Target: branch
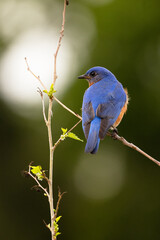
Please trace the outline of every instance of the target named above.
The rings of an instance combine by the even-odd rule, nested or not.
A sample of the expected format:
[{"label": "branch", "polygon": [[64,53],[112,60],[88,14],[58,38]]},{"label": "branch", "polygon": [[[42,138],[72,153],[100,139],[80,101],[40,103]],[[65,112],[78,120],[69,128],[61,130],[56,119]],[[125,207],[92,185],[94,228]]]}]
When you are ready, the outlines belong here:
[{"label": "branch", "polygon": [[51,225],[51,230],[52,240],[54,240],[54,223],[52,219],[54,218],[54,204],[53,200],[54,196],[53,185],[53,155],[54,153],[53,148],[52,133],[51,124],[52,108],[52,99],[49,99],[48,117],[48,127],[47,125],[48,130],[49,146],[50,153],[49,162],[49,201],[50,209]]},{"label": "branch", "polygon": [[39,94],[40,94],[42,102],[43,115],[45,123],[46,123],[46,126],[48,126],[48,123],[45,112],[45,106],[43,97],[43,93],[39,87],[37,91]]},{"label": "branch", "polygon": [[54,222],[56,218],[58,213],[60,202],[63,196],[66,192],[61,193],[60,189],[59,188],[58,195],[58,199],[55,211],[54,220],[53,218]]},{"label": "branch", "polygon": [[36,177],[32,175],[31,170],[31,165],[29,165],[29,171],[27,172],[29,175],[30,176],[35,180],[39,187],[40,188],[42,189],[47,196],[49,200],[49,195],[47,190],[42,186]]},{"label": "branch", "polygon": [[[48,94],[49,98],[48,116],[46,118],[44,101],[42,92],[39,88],[38,92],[39,91],[42,101],[43,112],[44,120],[47,126],[48,131],[49,147],[50,154],[49,161],[49,179],[47,180],[49,187],[49,194],[48,192],[39,182],[37,178],[33,176],[30,170],[31,166],[29,166],[29,170],[28,174],[33,178],[41,189],[45,192],[48,197],[49,204],[50,208],[50,214],[51,224],[50,222],[51,228],[50,226],[51,236],[52,240],[56,240],[55,230],[54,223],[55,216],[54,211],[54,200],[53,181],[53,166],[54,166],[53,162],[54,152],[52,136],[51,120],[52,114],[53,97],[50,97]],[[68,0],[64,0],[63,20],[59,38],[58,45],[56,51],[54,55],[54,74],[53,85],[55,84],[57,76],[56,71],[56,67],[57,57],[61,44],[62,39],[64,35],[64,31],[65,17],[66,7],[69,3],[69,1]],[[27,69],[39,82],[43,88],[43,89],[47,91],[47,89],[43,82],[41,81],[40,77],[33,73],[29,66],[27,59],[28,58],[25,58],[26,66],[27,64]],[[63,194],[59,193],[59,198],[57,204],[56,211],[58,211],[60,200],[61,199]],[[69,109],[63,104],[61,102],[61,105],[73,114],[77,116],[74,112]],[[60,102],[57,98],[56,101]]]},{"label": "branch", "polygon": [[66,0],[64,0],[64,4],[63,15],[62,25],[61,28],[60,35],[56,51],[54,55],[54,73],[53,84],[54,86],[57,78],[56,69],[57,57],[61,44],[62,39],[64,35],[64,29],[65,21],[66,5],[68,5],[68,1]]},{"label": "branch", "polygon": [[113,137],[113,138],[118,140],[124,144],[125,145],[135,150],[143,155],[152,161],[159,166],[160,166],[160,162],[156,160],[156,159],[152,157],[148,154],[146,153],[138,147],[132,143],[128,142],[126,139],[121,136],[120,136],[116,133],[114,131],[114,136],[113,134],[108,132],[107,135]]},{"label": "branch", "polygon": [[[50,156],[50,160],[49,177],[49,194],[50,198],[49,200],[50,208],[51,226],[51,230],[52,240],[56,239],[55,233],[54,220],[54,200],[53,181],[53,165],[54,167],[53,161],[53,157],[54,153],[52,137],[51,121],[52,111],[53,98],[49,98],[49,102],[48,117],[48,134],[49,140]],[[59,39],[57,48],[56,52],[54,56],[54,74],[53,85],[55,84],[57,76],[56,73],[56,66],[57,56],[61,43],[61,42],[63,35],[64,30],[65,18],[66,4],[67,4],[66,0],[64,0],[64,4],[63,17],[62,26],[60,34],[60,38]]]},{"label": "branch", "polygon": [[54,96],[53,97],[56,102],[57,102],[64,108],[75,116],[81,120],[82,120],[82,117],[78,114],[77,114],[70,109],[61,102]]},{"label": "branch", "polygon": [[35,75],[30,68],[26,57],[25,56],[25,61],[27,66],[27,70],[37,79],[45,90],[47,90],[46,86],[44,85],[40,78],[40,77]]}]

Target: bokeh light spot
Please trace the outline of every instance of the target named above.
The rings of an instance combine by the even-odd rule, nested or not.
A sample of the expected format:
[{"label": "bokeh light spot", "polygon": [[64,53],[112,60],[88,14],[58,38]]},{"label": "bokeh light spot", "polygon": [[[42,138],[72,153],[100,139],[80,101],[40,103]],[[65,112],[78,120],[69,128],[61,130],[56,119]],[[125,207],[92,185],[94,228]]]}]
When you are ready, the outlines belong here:
[{"label": "bokeh light spot", "polygon": [[88,154],[81,156],[81,157],[75,170],[75,183],[77,190],[88,198],[94,199],[98,200],[111,198],[118,194],[123,186],[125,178],[125,165],[124,160],[122,154],[120,154],[110,147],[106,152],[102,151],[96,155],[96,157],[93,155],[86,155]]},{"label": "bokeh light spot", "polygon": [[[13,42],[5,53],[1,60],[1,81],[0,85],[1,93],[6,101],[12,104],[21,104],[34,105],[38,100],[36,92],[38,86],[41,87],[39,83],[27,70],[26,63],[25,65],[24,57],[27,57],[30,67],[34,73],[42,79],[45,84],[49,88],[51,84],[53,76],[53,50],[57,44],[57,39],[54,34],[50,29],[34,29],[21,35]],[[61,86],[58,84],[55,86],[59,89],[63,84],[62,93],[65,88],[64,83],[65,80],[68,76],[71,66],[73,60],[72,57],[72,52],[68,43],[65,43],[61,52],[60,50],[59,57],[62,59],[60,63],[57,64],[57,72],[59,72],[61,80],[60,79]],[[74,60],[75,65],[76,67],[76,63]]]}]

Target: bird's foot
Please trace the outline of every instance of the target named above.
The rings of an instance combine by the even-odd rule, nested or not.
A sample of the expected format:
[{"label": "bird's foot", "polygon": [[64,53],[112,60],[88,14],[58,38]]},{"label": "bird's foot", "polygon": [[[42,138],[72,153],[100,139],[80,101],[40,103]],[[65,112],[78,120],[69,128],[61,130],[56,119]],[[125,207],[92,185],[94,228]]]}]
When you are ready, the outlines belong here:
[{"label": "bird's foot", "polygon": [[111,137],[114,139],[112,140],[117,140],[118,129],[113,127],[111,134]]}]

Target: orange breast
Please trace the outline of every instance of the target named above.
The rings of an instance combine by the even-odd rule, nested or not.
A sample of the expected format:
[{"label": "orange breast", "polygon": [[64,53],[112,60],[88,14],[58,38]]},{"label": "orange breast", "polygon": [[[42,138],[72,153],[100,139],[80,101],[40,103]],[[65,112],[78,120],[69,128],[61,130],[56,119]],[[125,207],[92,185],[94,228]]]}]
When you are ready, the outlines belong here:
[{"label": "orange breast", "polygon": [[129,101],[128,93],[127,89],[124,89],[124,90],[126,94],[126,96],[127,98],[125,103],[121,110],[121,111],[117,119],[113,125],[113,127],[117,127],[120,123],[123,117],[127,110],[127,106]]}]

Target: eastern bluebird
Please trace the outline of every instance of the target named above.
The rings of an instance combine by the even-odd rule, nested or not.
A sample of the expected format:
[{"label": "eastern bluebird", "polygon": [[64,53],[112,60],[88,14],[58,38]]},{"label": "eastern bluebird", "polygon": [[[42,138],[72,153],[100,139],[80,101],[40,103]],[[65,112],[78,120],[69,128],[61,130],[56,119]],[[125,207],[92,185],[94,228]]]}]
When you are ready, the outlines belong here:
[{"label": "eastern bluebird", "polygon": [[99,146],[100,140],[104,139],[105,136],[110,128],[114,129],[118,126],[122,119],[124,114],[127,110],[128,100],[128,94],[127,89],[124,89],[122,85],[110,71],[105,68],[101,67],[94,67],[90,69],[84,74],[78,77],[80,79],[84,79],[88,80],[89,84],[89,88],[85,92],[83,99],[82,112],[82,125],[85,137],[86,137],[87,141],[85,149],[85,152],[95,154],[97,151]]}]

